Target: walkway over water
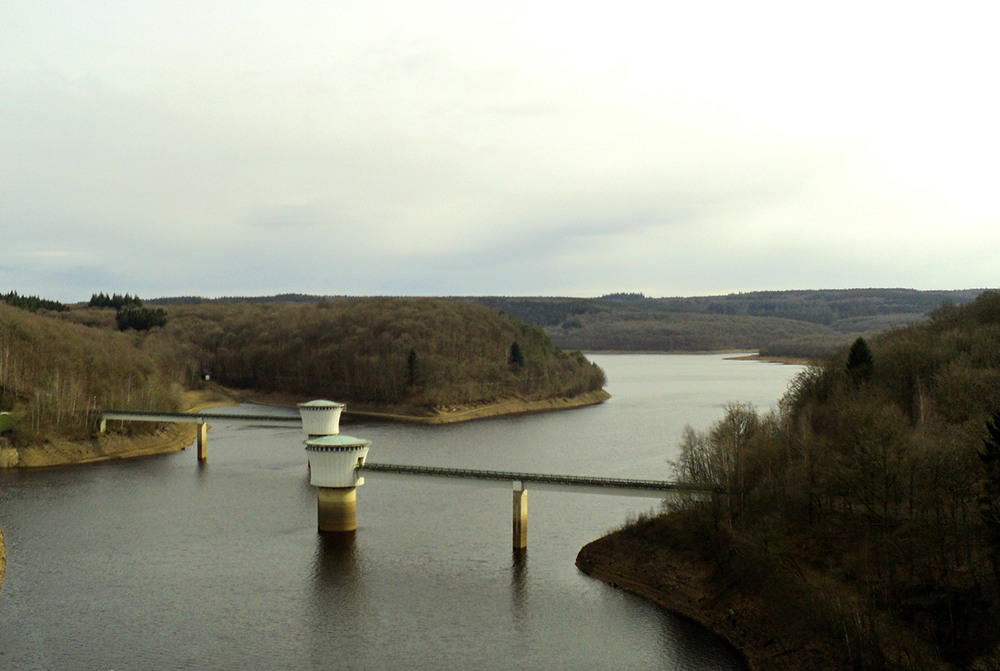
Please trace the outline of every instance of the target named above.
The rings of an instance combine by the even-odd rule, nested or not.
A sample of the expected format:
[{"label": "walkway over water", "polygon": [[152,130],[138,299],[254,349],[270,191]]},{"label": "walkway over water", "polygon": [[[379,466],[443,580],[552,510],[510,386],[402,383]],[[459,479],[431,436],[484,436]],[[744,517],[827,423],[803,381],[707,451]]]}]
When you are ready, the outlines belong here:
[{"label": "walkway over water", "polygon": [[236,414],[205,412],[189,413],[126,411],[113,411],[104,411],[101,416],[102,421],[114,420],[129,421],[166,422],[204,424],[213,421],[224,420],[228,422],[238,422],[259,423],[263,422],[280,424],[292,426],[301,426],[302,422],[300,415],[260,414]]},{"label": "walkway over water", "polygon": [[661,498],[671,492],[713,493],[717,490],[713,486],[685,482],[589,476],[548,474],[489,470],[464,469],[367,462],[356,469],[362,473],[381,473],[411,476],[444,477],[481,481],[488,486],[499,486],[510,487],[512,483],[521,483],[519,489],[528,485],[537,490],[571,490],[584,493]]},{"label": "walkway over water", "polygon": [[[365,462],[370,441],[339,436],[337,424],[343,405],[324,400],[300,405],[300,415],[268,413],[254,414],[235,414],[215,412],[184,413],[113,411],[102,412],[100,430],[104,431],[107,420],[192,423],[198,425],[197,446],[198,462],[207,460],[207,430],[209,422],[272,424],[301,427],[310,439],[305,442],[309,460],[311,485],[317,487],[318,521],[320,531],[355,531],[356,486],[364,483],[361,474],[413,477],[454,478],[488,486],[510,487],[513,495],[513,545],[516,550],[527,547],[527,489],[550,490],[663,499],[673,493],[711,495],[719,492],[718,488],[702,483],[607,477],[439,467]],[[332,429],[324,430],[321,413],[335,412]],[[311,416],[303,414],[307,409]]]},{"label": "walkway over water", "polygon": [[277,414],[239,414],[204,412],[190,413],[133,411],[122,411],[112,410],[101,412],[99,431],[104,433],[107,421],[127,421],[189,423],[198,425],[196,454],[199,462],[205,462],[207,458],[207,432],[209,421],[225,421],[230,423],[273,424],[302,427],[301,415]]},{"label": "walkway over water", "polygon": [[[718,489],[708,485],[674,481],[533,473],[490,470],[465,469],[368,462],[357,468],[359,472],[417,476],[456,478],[476,481],[486,486],[509,486],[513,483],[521,483],[517,490],[530,483],[533,489],[548,490],[571,490],[588,493],[660,498],[671,492],[712,493]],[[241,414],[218,412],[199,412],[195,413],[124,411],[113,410],[101,413],[102,424],[108,420],[189,423],[205,425],[213,421],[256,424],[263,423],[284,425],[297,427],[302,425],[301,415],[266,413]],[[200,445],[200,459],[204,459],[204,447]],[[204,441],[204,435],[199,435],[199,444]]]}]

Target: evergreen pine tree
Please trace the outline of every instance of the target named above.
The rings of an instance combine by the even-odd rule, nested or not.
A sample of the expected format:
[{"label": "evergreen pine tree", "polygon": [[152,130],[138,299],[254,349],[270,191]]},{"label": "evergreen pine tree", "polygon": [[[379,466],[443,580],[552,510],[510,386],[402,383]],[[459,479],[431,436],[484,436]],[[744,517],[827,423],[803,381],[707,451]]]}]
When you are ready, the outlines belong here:
[{"label": "evergreen pine tree", "polygon": [[863,337],[858,337],[852,345],[849,352],[846,365],[846,371],[851,380],[857,383],[869,379],[873,373],[874,367],[874,358],[869,346]]},{"label": "evergreen pine tree", "polygon": [[516,341],[511,344],[508,360],[508,363],[512,370],[520,370],[524,365],[524,357],[519,345]]}]

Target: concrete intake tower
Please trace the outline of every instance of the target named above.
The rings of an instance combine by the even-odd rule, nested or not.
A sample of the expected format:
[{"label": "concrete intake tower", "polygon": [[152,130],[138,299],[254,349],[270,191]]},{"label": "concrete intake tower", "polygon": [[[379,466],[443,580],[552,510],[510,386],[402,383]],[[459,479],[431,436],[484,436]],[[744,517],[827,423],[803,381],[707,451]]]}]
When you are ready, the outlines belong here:
[{"label": "concrete intake tower", "polygon": [[317,508],[318,530],[322,532],[352,532],[356,530],[356,488],[364,483],[364,479],[357,474],[357,468],[365,463],[371,441],[339,435],[339,420],[345,404],[322,400],[318,400],[298,405],[306,438],[305,442],[310,474],[310,484],[317,488]]}]

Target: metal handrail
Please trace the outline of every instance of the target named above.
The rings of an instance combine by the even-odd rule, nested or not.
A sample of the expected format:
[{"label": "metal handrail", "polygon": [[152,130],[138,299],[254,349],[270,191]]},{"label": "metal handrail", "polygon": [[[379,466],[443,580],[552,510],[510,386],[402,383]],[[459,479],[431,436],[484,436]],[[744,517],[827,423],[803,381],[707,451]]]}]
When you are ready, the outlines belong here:
[{"label": "metal handrail", "polygon": [[609,478],[593,476],[565,475],[470,469],[463,469],[369,462],[358,467],[359,471],[380,472],[487,480],[560,485],[598,487],[612,489],[632,489],[658,491],[716,492],[718,488],[709,484],[622,478]]}]

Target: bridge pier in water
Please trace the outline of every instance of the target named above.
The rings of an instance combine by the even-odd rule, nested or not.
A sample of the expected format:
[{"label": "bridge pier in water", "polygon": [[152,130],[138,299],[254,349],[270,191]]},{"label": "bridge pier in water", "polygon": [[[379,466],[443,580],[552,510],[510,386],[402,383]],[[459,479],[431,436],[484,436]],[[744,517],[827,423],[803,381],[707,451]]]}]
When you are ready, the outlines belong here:
[{"label": "bridge pier in water", "polygon": [[108,420],[197,423],[197,457],[199,464],[207,461],[207,432],[209,420],[272,422],[283,424],[301,424],[307,438],[305,443],[310,473],[310,484],[317,488],[317,527],[320,532],[349,533],[356,531],[356,488],[364,483],[364,471],[407,476],[459,478],[489,486],[513,487],[512,542],[515,551],[527,548],[527,484],[537,489],[662,498],[671,492],[683,492],[690,496],[712,496],[717,502],[720,491],[717,487],[698,483],[483,470],[366,462],[371,441],[339,435],[339,419],[345,405],[322,400],[299,404],[299,416],[198,413],[193,414],[134,411],[103,411],[98,430],[105,432]]},{"label": "bridge pier in water", "polygon": [[337,488],[317,487],[317,527],[320,532],[352,532],[356,530],[356,487]]},{"label": "bridge pier in water", "polygon": [[527,491],[524,487],[522,481],[514,481],[513,486],[513,526],[512,524],[513,548],[517,550],[527,549]]},{"label": "bridge pier in water", "polygon": [[197,426],[197,459],[199,463],[203,463],[207,461],[207,435],[208,423],[199,423]]}]

